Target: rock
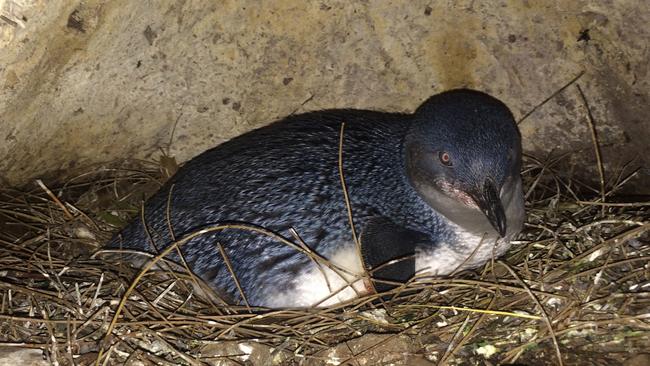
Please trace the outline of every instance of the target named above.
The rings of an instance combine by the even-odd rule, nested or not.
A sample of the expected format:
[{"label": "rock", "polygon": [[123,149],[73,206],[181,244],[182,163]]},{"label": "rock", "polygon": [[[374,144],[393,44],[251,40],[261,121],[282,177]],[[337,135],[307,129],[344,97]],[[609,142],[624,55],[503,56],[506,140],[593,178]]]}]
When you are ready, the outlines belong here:
[{"label": "rock", "polygon": [[[638,156],[635,166],[650,166],[650,129],[645,116],[650,115],[650,79],[645,41],[650,37],[650,8],[637,2],[547,0],[543,2],[432,2],[423,0],[405,3],[389,0],[356,3],[340,0],[306,3],[285,0],[259,3],[232,0],[215,3],[160,0],[153,8],[147,2],[84,0],[61,1],[9,0],[0,2],[0,137],[0,176],[8,185],[21,185],[36,176],[47,178],[73,174],[90,164],[128,157],[157,159],[161,146],[180,163],[229,138],[292,113],[332,107],[367,108],[410,112],[424,99],[441,90],[463,86],[484,90],[507,102],[519,119],[584,70],[580,83],[589,101],[610,177],[620,164]],[[587,110],[573,85],[536,110],[520,125],[526,150],[543,156],[549,152],[580,151],[566,164],[576,166],[576,172],[597,181]],[[639,193],[650,193],[650,175],[646,169],[634,181]]]},{"label": "rock", "polygon": [[17,365],[30,366],[46,366],[51,364],[44,358],[43,350],[37,349],[0,346],[0,366],[13,366]]},{"label": "rock", "polygon": [[623,366],[645,366],[650,365],[650,354],[645,353],[643,354],[638,354],[629,358],[624,361]]}]

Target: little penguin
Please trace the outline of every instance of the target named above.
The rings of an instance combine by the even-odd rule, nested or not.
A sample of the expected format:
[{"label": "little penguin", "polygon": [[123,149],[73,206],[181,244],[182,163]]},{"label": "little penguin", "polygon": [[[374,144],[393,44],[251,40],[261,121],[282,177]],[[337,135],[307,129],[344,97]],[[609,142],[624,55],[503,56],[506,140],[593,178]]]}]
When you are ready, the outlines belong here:
[{"label": "little penguin", "polygon": [[[170,180],[145,203],[142,215],[125,227],[109,244],[109,248],[127,248],[156,253],[180,238],[216,224],[243,224],[267,230],[278,237],[241,226],[206,232],[191,239],[181,247],[183,258],[191,270],[230,302],[271,308],[329,306],[375,291],[383,291],[418,274],[441,276],[480,266],[490,259],[503,255],[522,228],[525,216],[522,183],[520,172],[522,156],[521,137],[512,114],[503,102],[485,93],[466,89],[457,89],[436,94],[425,101],[411,114],[345,109],[326,110],[293,115],[234,138],[198,155],[184,164]],[[344,194],[340,170],[343,174],[348,199]],[[351,220],[358,237],[357,244],[350,225]],[[180,263],[178,255],[170,254],[169,258]],[[330,265],[317,260],[316,256],[327,259]],[[309,255],[299,248],[307,248],[315,255]]]}]

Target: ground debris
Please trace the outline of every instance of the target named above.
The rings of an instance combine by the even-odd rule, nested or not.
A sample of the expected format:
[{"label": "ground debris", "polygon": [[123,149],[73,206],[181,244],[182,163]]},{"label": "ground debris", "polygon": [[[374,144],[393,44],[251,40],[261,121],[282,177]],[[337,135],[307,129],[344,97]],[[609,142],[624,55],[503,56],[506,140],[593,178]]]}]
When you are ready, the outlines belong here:
[{"label": "ground debris", "polygon": [[647,202],[628,202],[612,194],[604,205],[598,190],[564,177],[549,164],[529,158],[524,171],[528,219],[524,230],[507,256],[490,263],[480,270],[462,273],[452,278],[423,278],[378,301],[378,296],[363,298],[349,305],[326,309],[270,310],[224,305],[196,288],[193,277],[186,273],[157,270],[146,272],[126,299],[122,299],[138,270],[92,255],[122,225],[137,214],[143,198],[155,191],[164,180],[159,165],[135,161],[105,166],[59,185],[46,183],[31,190],[0,189],[0,346],[40,353],[41,358],[60,364],[101,364],[274,365],[403,364],[416,365],[445,364],[474,365],[512,363],[535,365],[557,364],[558,352],[564,364],[633,365],[650,346],[650,207]]}]

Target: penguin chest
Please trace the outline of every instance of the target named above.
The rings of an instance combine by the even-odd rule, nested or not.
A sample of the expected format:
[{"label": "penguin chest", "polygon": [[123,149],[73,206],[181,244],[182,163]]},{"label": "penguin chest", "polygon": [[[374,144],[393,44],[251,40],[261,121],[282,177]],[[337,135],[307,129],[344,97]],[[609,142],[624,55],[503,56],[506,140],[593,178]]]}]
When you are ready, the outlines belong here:
[{"label": "penguin chest", "polygon": [[498,238],[493,236],[483,235],[481,236],[470,233],[459,228],[456,232],[457,238],[454,243],[441,243],[435,247],[430,249],[421,249],[416,254],[416,274],[423,274],[441,276],[448,275],[462,270],[480,267],[493,258],[495,259],[504,254],[510,246],[509,239]]},{"label": "penguin chest", "polygon": [[285,307],[323,307],[330,306],[365,295],[371,292],[372,286],[366,277],[363,266],[355,245],[351,244],[343,246],[328,258],[329,263],[312,260],[306,268],[297,274],[288,290],[278,294],[273,298],[269,300],[266,306],[274,308]]}]

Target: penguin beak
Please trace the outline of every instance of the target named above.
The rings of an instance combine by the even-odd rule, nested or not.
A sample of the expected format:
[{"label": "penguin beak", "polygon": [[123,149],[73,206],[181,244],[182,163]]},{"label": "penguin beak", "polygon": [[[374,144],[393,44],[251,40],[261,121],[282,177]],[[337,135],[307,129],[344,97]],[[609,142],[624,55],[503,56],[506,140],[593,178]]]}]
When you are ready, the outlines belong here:
[{"label": "penguin beak", "polygon": [[499,193],[492,179],[487,178],[484,183],[483,187],[478,189],[470,194],[479,208],[485,215],[491,224],[502,238],[506,235],[506,228],[507,230],[505,212],[499,196]]}]

